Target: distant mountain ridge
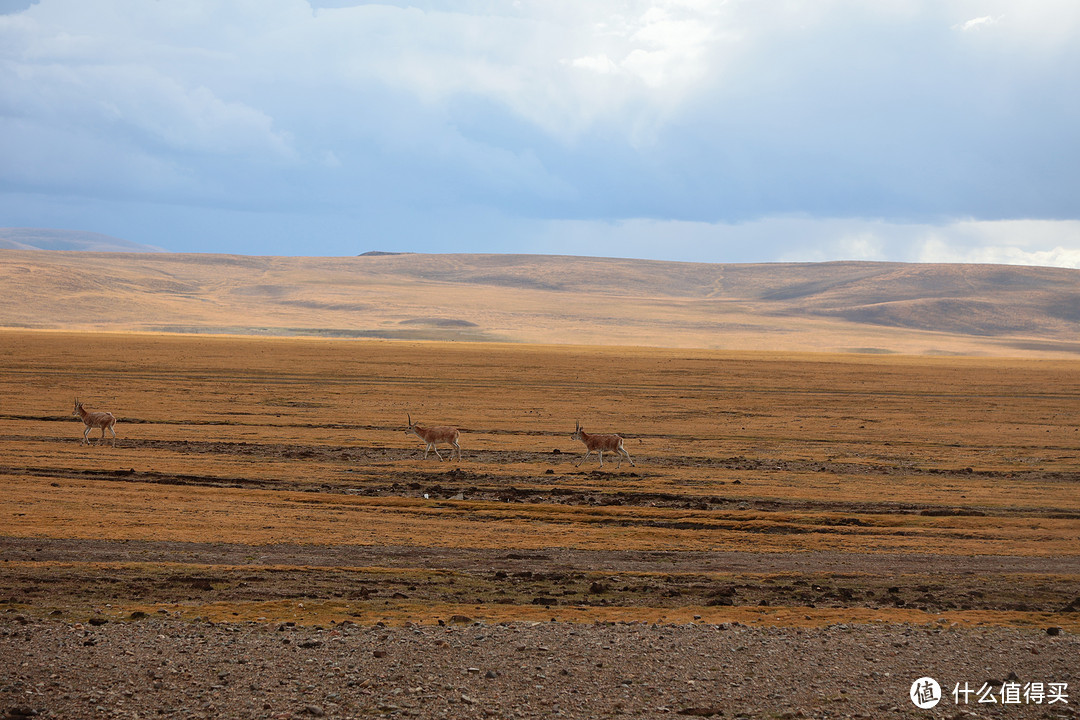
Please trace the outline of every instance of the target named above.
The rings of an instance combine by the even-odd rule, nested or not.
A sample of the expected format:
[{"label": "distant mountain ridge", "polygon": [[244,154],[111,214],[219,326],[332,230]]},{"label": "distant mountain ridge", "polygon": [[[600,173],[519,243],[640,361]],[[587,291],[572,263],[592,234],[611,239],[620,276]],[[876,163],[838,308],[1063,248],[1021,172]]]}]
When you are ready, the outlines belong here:
[{"label": "distant mountain ridge", "polygon": [[711,264],[582,257],[520,255],[408,254],[333,258],[0,250],[0,285],[7,301],[0,306],[0,327],[116,331],[253,334],[258,335],[628,345],[756,350],[1080,357],[1080,270],[1017,266],[848,262],[744,264]]},{"label": "distant mountain ridge", "polygon": [[7,249],[66,251],[123,252],[165,252],[160,248],[136,243],[102,234],[84,231],[32,228],[0,228],[0,248]]}]

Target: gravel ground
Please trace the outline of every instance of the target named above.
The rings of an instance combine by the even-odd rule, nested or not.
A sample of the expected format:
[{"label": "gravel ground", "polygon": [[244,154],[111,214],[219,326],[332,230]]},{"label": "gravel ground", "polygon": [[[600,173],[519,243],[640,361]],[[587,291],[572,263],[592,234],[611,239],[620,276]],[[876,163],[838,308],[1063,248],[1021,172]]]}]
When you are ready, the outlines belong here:
[{"label": "gravel ground", "polygon": [[[452,718],[740,717],[767,718],[1074,718],[1080,716],[1080,636],[1037,630],[897,625],[837,625],[824,628],[751,628],[737,624],[687,625],[524,623],[485,625],[461,619],[447,626],[379,627],[346,623],[323,628],[268,624],[214,624],[153,617],[84,624],[6,613],[0,624],[0,718],[352,718],[383,717]],[[956,683],[980,691],[986,683],[1000,702],[1003,684],[1067,683],[1067,702],[1014,704],[979,704],[977,693],[958,705],[951,694]],[[908,697],[912,682],[925,675],[938,679],[944,696],[938,707],[920,711]]]}]

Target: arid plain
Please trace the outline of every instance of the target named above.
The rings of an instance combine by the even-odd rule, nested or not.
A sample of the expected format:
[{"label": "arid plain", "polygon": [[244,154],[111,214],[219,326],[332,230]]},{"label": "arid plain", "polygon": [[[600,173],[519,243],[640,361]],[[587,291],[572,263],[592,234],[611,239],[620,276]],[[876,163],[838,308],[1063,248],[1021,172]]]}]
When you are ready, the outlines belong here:
[{"label": "arid plain", "polygon": [[[497,345],[6,332],[3,383],[3,502],[6,589],[16,604],[87,615],[109,603],[115,616],[162,609],[191,616],[252,619],[430,621],[458,614],[493,620],[512,618],[719,620],[796,624],[879,618],[1076,626],[1077,615],[1056,613],[1080,596],[1079,377],[1076,362],[893,358]],[[407,412],[420,423],[457,423],[465,455],[461,463],[422,459],[422,443],[404,432]],[[568,436],[579,418],[587,430],[620,432],[636,464],[574,465],[585,449]],[[80,445],[82,424],[68,414],[75,397],[118,415],[116,444]],[[535,574],[511,583],[492,572]]]},{"label": "arid plain", "polygon": [[[0,690],[0,711],[20,705],[54,717],[356,717],[385,715],[463,717],[663,715],[786,717],[954,716],[957,705],[919,712],[905,697],[917,666],[981,684],[988,677],[1076,682],[1080,613],[1080,363],[1060,338],[1018,357],[772,352],[664,348],[253,337],[8,329],[0,332],[0,519],[0,650],[11,678]],[[249,669],[222,658],[180,680],[143,664],[222,651],[240,631],[263,668],[303,661],[295,652],[346,652],[326,667],[349,669],[349,690],[313,684],[276,690],[228,681]],[[642,655],[657,677],[630,682],[613,648],[634,639],[659,645],[669,631],[727,660],[706,668],[677,648]],[[561,670],[499,660],[498,669],[474,668],[457,643],[481,643],[501,628],[520,634],[506,648],[511,657],[569,655]],[[422,443],[405,433],[407,412],[421,424],[454,423],[461,429],[461,462],[424,461]],[[636,465],[578,461],[585,448],[569,437],[579,419],[587,431],[620,432]],[[81,445],[82,424],[70,414],[75,397],[117,416],[117,441]],[[995,707],[1001,717],[1071,717],[1074,705]],[[800,668],[761,652],[808,643]],[[987,340],[935,332],[934,342],[951,350]],[[66,652],[89,669],[61,671],[47,657]],[[611,688],[576,696],[588,665],[590,678]],[[881,646],[869,672],[858,671],[858,652]],[[164,652],[164,638],[187,638],[177,657]],[[816,665],[826,679],[820,687],[799,674]],[[678,683],[663,701],[643,689]],[[752,693],[775,672],[778,692]],[[134,684],[125,674],[125,658],[140,660]],[[74,680],[82,671],[98,685],[87,692]],[[964,665],[939,669],[952,652]],[[704,640],[691,626],[721,631]]]}]

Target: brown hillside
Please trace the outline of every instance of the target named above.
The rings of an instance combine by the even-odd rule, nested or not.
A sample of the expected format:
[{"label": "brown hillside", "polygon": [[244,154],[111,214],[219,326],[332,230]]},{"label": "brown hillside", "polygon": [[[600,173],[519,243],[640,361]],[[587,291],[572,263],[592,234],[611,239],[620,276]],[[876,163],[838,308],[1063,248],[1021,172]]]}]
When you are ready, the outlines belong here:
[{"label": "brown hillside", "polygon": [[921,265],[853,262],[727,265],[577,257],[510,255],[371,255],[343,258],[277,257],[0,250],[0,283],[7,299],[0,310],[0,326],[74,330],[217,333],[633,345],[742,349],[1017,355],[1080,354],[1080,270],[984,265]]}]

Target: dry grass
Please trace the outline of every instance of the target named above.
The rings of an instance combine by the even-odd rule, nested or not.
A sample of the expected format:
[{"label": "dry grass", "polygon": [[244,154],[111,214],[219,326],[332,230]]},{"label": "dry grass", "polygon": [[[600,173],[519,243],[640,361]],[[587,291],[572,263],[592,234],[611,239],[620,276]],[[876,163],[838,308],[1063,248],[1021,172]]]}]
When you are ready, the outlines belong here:
[{"label": "dry grass", "polygon": [[[420,601],[345,602],[320,593],[302,600],[312,616],[437,618],[455,612],[494,618],[677,619],[692,615],[784,624],[946,617],[960,623],[1045,623],[1045,614],[1080,594],[1075,568],[1080,552],[1080,431],[1080,361],[841,356],[644,349],[11,332],[2,332],[0,506],[3,539],[33,556],[34,541],[105,542],[114,548],[189,543],[205,569],[232,567],[212,557],[214,547],[278,547],[410,547],[476,553],[478,567],[509,553],[618,552],[690,558],[693,553],[834,553],[852,557],[863,586],[889,577],[890,557],[927,556],[940,565],[960,567],[973,556],[1024,557],[1062,563],[1056,575],[957,577],[962,589],[987,596],[965,611],[959,594],[940,607],[883,607],[880,599],[811,608],[789,592],[782,607],[707,607],[684,587],[685,605],[664,608],[656,592],[609,607],[593,603],[579,587],[573,604],[538,609],[523,595],[510,604],[494,604],[496,586],[480,588],[481,610],[440,591]],[[111,603],[119,610],[166,607],[212,617],[291,617],[296,603],[248,598],[164,598],[148,591],[140,601],[123,594]],[[573,467],[583,449],[568,438],[577,419],[589,430],[622,432],[638,466]],[[422,445],[404,433],[406,411],[420,422],[457,424],[462,430],[463,463],[421,462]],[[76,394],[92,409],[110,410],[118,416],[116,446],[80,446],[81,424],[68,414]],[[36,574],[0,568],[0,598],[33,606],[35,582],[58,576],[60,565],[44,564]],[[1001,593],[1020,586],[1033,598],[1027,610],[1009,610]],[[100,597],[82,599],[73,580],[67,607],[100,605]],[[438,563],[422,562],[417,572],[442,574]],[[250,575],[270,573],[262,561],[251,560]],[[481,569],[458,571],[458,589]],[[600,565],[594,571],[622,578],[622,569]],[[817,578],[813,565],[796,571]]]},{"label": "dry grass", "polygon": [[624,345],[744,350],[1073,357],[1080,351],[1080,314],[1080,270],[963,265],[912,265],[889,263],[846,263],[727,265],[590,258],[488,255],[414,255],[343,258],[298,258],[0,250],[0,282],[7,300],[0,308],[0,327],[73,330],[251,334],[256,335]]}]

